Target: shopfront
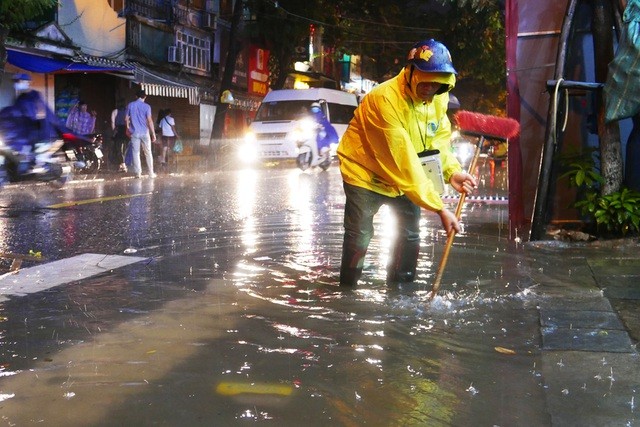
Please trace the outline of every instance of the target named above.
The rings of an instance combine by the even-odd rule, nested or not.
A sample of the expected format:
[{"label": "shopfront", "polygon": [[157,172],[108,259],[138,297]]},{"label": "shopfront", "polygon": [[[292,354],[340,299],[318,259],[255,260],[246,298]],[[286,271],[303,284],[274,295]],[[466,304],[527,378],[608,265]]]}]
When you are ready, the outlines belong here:
[{"label": "shopfront", "polygon": [[[65,121],[71,109],[81,100],[87,102],[90,110],[95,110],[97,114],[96,127],[96,132],[103,132],[110,128],[110,116],[118,96],[127,97],[130,91],[128,78],[133,77],[133,66],[119,62],[90,57],[70,57],[59,53],[23,48],[8,47],[7,56],[8,70],[14,70],[18,72],[27,72],[31,77],[33,82],[32,87],[41,92],[61,120]],[[13,97],[3,94],[3,104],[11,104]],[[3,87],[7,84],[5,80]]]},{"label": "shopfront", "polygon": [[135,99],[135,90],[130,87],[129,80],[107,74],[99,73],[61,73],[55,75],[55,91],[54,104],[56,113],[64,122],[73,108],[81,101],[86,102],[88,106],[88,111],[96,111],[96,124],[95,133],[111,134],[111,114],[119,98],[125,99],[127,103]]}]

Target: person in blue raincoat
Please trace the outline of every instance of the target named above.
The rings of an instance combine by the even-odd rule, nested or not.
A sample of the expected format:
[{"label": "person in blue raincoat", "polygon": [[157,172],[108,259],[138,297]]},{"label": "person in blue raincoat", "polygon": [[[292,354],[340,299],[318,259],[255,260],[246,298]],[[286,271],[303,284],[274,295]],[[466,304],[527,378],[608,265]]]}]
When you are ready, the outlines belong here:
[{"label": "person in blue raincoat", "polygon": [[0,129],[5,140],[12,149],[22,154],[29,160],[25,163],[34,163],[36,143],[49,142],[63,134],[70,131],[61,122],[48,106],[39,92],[31,88],[31,77],[25,73],[18,73],[13,76],[14,87],[16,94],[16,99],[12,105],[4,108],[0,113]]},{"label": "person in blue raincoat", "polygon": [[317,134],[316,140],[318,152],[321,156],[326,150],[330,150],[332,144],[338,144],[339,138],[336,130],[332,124],[331,124],[322,110],[320,103],[316,102],[311,104],[310,110],[312,117],[319,127]]}]

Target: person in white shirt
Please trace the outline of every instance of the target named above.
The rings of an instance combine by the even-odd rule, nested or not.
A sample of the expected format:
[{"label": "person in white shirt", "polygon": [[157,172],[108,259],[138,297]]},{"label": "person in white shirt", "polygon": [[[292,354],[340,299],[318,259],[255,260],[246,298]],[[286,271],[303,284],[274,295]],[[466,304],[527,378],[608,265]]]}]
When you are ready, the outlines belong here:
[{"label": "person in white shirt", "polygon": [[162,132],[162,137],[161,139],[162,143],[161,152],[159,156],[159,160],[161,167],[165,168],[167,164],[169,150],[172,150],[178,137],[175,125],[175,119],[173,118],[171,109],[166,109],[164,117],[160,120],[159,125]]}]

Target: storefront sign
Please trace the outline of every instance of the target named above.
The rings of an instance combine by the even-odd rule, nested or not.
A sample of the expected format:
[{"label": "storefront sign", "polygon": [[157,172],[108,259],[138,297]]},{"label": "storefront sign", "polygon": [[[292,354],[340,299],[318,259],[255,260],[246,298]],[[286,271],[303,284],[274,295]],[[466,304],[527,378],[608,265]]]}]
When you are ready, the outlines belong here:
[{"label": "storefront sign", "polygon": [[233,74],[232,78],[232,82],[237,88],[247,89],[247,55],[246,50],[241,50],[237,56]]},{"label": "storefront sign", "polygon": [[269,76],[268,65],[269,51],[252,45],[249,48],[249,64],[248,93],[252,95],[263,96],[268,92],[268,80]]}]

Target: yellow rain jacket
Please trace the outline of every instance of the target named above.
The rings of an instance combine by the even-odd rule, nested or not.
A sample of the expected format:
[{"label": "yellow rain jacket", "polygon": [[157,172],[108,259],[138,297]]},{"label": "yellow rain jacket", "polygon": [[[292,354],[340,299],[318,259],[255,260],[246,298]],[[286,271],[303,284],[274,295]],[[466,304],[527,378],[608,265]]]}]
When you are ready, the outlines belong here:
[{"label": "yellow rain jacket", "polygon": [[[436,212],[443,208],[443,202],[423,170],[417,154],[425,150],[439,149],[445,181],[449,182],[451,176],[462,169],[450,147],[451,125],[446,113],[449,99],[448,92],[434,96],[431,103],[423,103],[411,97],[408,85],[409,71],[405,67],[397,76],[381,84],[364,97],[340,142],[337,152],[340,162],[340,168],[343,179],[346,183],[367,189],[386,196],[395,197],[405,194],[412,202],[423,208]],[[439,73],[432,76],[432,80],[448,85],[450,90],[455,84],[455,75]],[[418,84],[414,76],[412,87]]]}]

